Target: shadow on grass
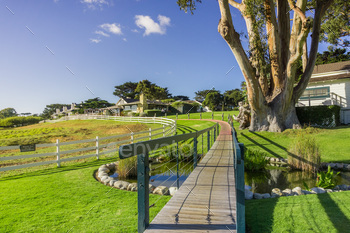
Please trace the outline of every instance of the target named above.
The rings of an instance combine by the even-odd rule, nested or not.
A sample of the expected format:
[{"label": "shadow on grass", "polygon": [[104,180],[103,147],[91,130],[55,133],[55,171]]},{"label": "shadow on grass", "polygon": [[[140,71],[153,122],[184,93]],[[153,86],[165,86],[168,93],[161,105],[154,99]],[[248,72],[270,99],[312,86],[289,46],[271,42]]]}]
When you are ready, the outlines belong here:
[{"label": "shadow on grass", "polygon": [[71,164],[66,166],[62,165],[61,166],[60,168],[49,168],[42,170],[35,171],[29,172],[25,172],[25,171],[21,174],[5,177],[0,179],[0,181],[13,180],[28,177],[40,176],[45,175],[63,172],[67,171],[76,170],[92,167],[94,167],[108,163],[115,162],[118,158],[114,156],[114,157],[105,158],[93,161],[88,161],[90,162]]},{"label": "shadow on grass", "polygon": [[350,222],[348,218],[342,211],[339,207],[337,203],[331,198],[329,193],[325,193],[323,194],[318,194],[317,197],[329,219],[332,223],[337,232],[345,232],[349,230]]},{"label": "shadow on grass", "polygon": [[261,144],[256,141],[243,133],[241,133],[241,135],[254,144],[258,146],[267,152],[274,156],[280,158],[284,158],[273,151]]},{"label": "shadow on grass", "polygon": [[184,134],[187,133],[189,133],[197,131],[197,130],[194,129],[194,128],[187,126],[182,125],[178,125],[177,128],[179,130]]},{"label": "shadow on grass", "polygon": [[[261,233],[272,232],[274,224],[274,210],[276,205],[279,200],[279,198],[270,198],[272,199],[256,200],[247,200],[246,203],[246,218],[247,232],[256,233]],[[268,204],[263,203],[268,201]]]}]

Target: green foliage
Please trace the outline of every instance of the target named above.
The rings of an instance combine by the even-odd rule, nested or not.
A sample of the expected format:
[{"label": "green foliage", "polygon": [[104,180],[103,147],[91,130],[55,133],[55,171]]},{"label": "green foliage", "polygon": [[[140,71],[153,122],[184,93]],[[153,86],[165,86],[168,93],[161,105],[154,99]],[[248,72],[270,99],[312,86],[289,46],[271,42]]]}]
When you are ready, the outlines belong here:
[{"label": "green foliage", "polygon": [[296,109],[297,115],[299,120],[302,125],[306,124],[307,125],[326,127],[334,127],[340,125],[340,107],[335,105],[325,106],[317,106],[301,107],[297,107]]},{"label": "green foliage", "polygon": [[90,109],[88,108],[95,109],[104,108],[109,107],[115,105],[113,104],[108,102],[108,101],[100,99],[101,98],[97,97],[96,98],[85,100],[80,106],[80,108],[85,109]]},{"label": "green foliage", "polygon": [[336,48],[332,46],[329,46],[327,51],[325,51],[321,54],[322,53],[317,53],[316,64],[316,65],[323,64],[335,63],[337,62],[346,61],[350,60],[350,52],[346,52],[348,51],[346,49]]},{"label": "green foliage", "polygon": [[288,164],[294,169],[316,173],[319,170],[321,158],[319,147],[317,143],[315,138],[311,135],[301,131],[299,132],[294,141],[291,145],[288,151]]},{"label": "green foliage", "polygon": [[175,99],[171,98],[167,99],[160,100],[162,101],[160,102],[166,103],[170,103],[175,102]]},{"label": "green foliage", "polygon": [[198,91],[195,92],[195,97],[194,99],[201,102],[202,101],[204,101],[208,93],[213,92],[217,92],[217,89],[216,91],[214,87],[213,89],[210,89]]},{"label": "green foliage", "polygon": [[6,109],[2,109],[0,112],[0,119],[8,118],[9,117],[13,117],[17,115],[17,113],[15,109],[13,108],[4,108]]},{"label": "green foliage", "polygon": [[35,117],[30,116],[26,117],[10,117],[0,120],[0,127],[7,127],[22,126],[34,124],[39,123],[39,122],[44,119],[40,117]]},{"label": "green foliage", "polygon": [[136,82],[124,82],[126,83],[116,86],[115,85],[115,90],[112,94],[121,98],[125,98],[129,97],[133,99],[135,99],[136,95],[137,94],[135,90],[136,90],[138,83]]},{"label": "green foliage", "polygon": [[231,109],[236,106],[238,106],[238,102],[242,101],[244,100],[244,96],[243,91],[242,91],[238,89],[235,89],[231,90],[225,91],[224,96],[224,101],[228,108],[229,107]]},{"label": "green foliage", "polygon": [[143,93],[146,97],[147,99],[154,100],[158,99],[159,100],[164,99],[168,99],[171,95],[167,87],[163,88],[153,83],[148,80],[143,80],[139,82],[135,90],[136,93],[139,93],[136,96],[137,99],[140,93]]},{"label": "green foliage", "polygon": [[137,156],[132,156],[132,157],[124,159],[119,160],[118,169],[118,177],[125,178],[136,178],[137,176]]},{"label": "green foliage", "polygon": [[185,101],[186,100],[190,100],[188,96],[180,95],[175,96],[171,97],[176,101],[176,100],[180,100]]},{"label": "green foliage", "polygon": [[210,110],[217,110],[219,106],[222,102],[223,101],[223,97],[220,93],[219,91],[210,91],[206,96],[205,100],[203,101],[203,105],[206,106],[208,106]]},{"label": "green foliage", "polygon": [[317,173],[317,184],[316,182],[317,187],[320,187],[326,189],[332,189],[334,188],[336,184],[335,180],[335,176],[337,176],[340,172],[334,175],[334,171],[332,170],[330,166],[328,166],[328,168],[327,172],[322,171],[319,173]]},{"label": "green foliage", "polygon": [[258,150],[254,150],[246,148],[245,147],[244,156],[244,166],[245,170],[254,171],[261,171],[265,170],[267,165],[269,164],[269,160],[266,159],[267,156],[266,153],[262,152]]},{"label": "green foliage", "polygon": [[203,1],[199,0],[178,0],[177,2],[178,6],[179,4],[180,10],[182,10],[187,13],[189,11],[190,11],[192,15],[193,13],[193,12],[196,8],[196,2],[202,3],[201,2]]},{"label": "green foliage", "polygon": [[146,112],[142,112],[138,115],[141,117],[147,117],[147,113]]},{"label": "green foliage", "polygon": [[161,116],[161,110],[155,109],[151,109],[143,111],[146,113],[148,117],[154,117],[155,113],[157,117],[158,116]]}]

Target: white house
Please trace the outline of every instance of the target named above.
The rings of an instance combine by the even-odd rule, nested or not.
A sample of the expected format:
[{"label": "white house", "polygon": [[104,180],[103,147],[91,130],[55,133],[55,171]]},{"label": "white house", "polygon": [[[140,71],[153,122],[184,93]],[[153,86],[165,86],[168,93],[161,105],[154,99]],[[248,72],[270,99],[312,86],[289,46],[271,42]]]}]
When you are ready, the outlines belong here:
[{"label": "white house", "polygon": [[350,61],[346,61],[342,62],[319,65],[315,66],[314,70],[306,90],[304,92],[297,105],[300,106],[333,105],[338,105],[341,107],[340,118],[341,123],[346,124],[350,124]]}]

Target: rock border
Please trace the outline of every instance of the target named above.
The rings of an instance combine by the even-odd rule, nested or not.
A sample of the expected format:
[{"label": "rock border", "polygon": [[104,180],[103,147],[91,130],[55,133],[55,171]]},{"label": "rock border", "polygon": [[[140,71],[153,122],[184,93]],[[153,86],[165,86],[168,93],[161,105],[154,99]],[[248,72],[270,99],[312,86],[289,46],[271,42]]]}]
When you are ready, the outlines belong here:
[{"label": "rock border", "polygon": [[[108,186],[119,189],[129,191],[137,191],[137,183],[130,183],[126,181],[117,180],[117,179],[109,176],[109,174],[113,173],[117,170],[118,162],[114,162],[116,163],[112,163],[101,165],[99,168],[94,174],[95,178],[101,183],[107,186]],[[171,187],[161,186],[156,187],[151,184],[149,184],[149,189],[150,193],[154,194],[163,195],[168,195],[173,196],[179,188],[175,187]]]},{"label": "rock border", "polygon": [[344,185],[338,185],[333,189],[326,189],[319,187],[314,187],[310,189],[311,191],[306,190],[302,190],[300,187],[296,187],[292,189],[287,189],[281,190],[277,188],[272,189],[271,193],[266,193],[262,194],[258,193],[254,193],[250,191],[251,187],[246,185],[245,188],[245,199],[247,200],[256,199],[260,199],[275,198],[285,196],[296,196],[312,194],[318,194],[335,192],[350,191],[350,185],[346,185],[342,184]]}]

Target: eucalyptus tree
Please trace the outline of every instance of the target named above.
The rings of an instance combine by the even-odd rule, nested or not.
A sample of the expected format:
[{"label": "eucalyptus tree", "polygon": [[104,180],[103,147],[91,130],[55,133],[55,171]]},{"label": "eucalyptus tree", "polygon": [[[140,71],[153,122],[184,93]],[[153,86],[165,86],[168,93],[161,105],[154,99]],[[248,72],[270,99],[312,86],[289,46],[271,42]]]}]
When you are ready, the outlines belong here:
[{"label": "eucalyptus tree", "polygon": [[[251,110],[251,119],[250,130],[256,131],[265,130],[276,132],[280,132],[288,128],[299,128],[300,124],[296,114],[295,105],[307,86],[313,71],[320,41],[326,41],[333,44],[344,46],[348,46],[349,42],[341,37],[349,36],[349,16],[350,2],[342,0],[243,0],[239,2],[234,0],[218,0],[221,17],[218,26],[218,31],[231,50],[242,72],[246,82],[248,100]],[[244,51],[240,36],[235,27],[231,12],[234,10],[240,12],[245,22],[249,44],[249,51]],[[193,12],[196,8],[196,4],[202,0],[177,0],[181,10]],[[300,58],[302,62],[303,70],[300,80],[296,75],[297,65]],[[311,32],[310,43],[307,39]]]}]

